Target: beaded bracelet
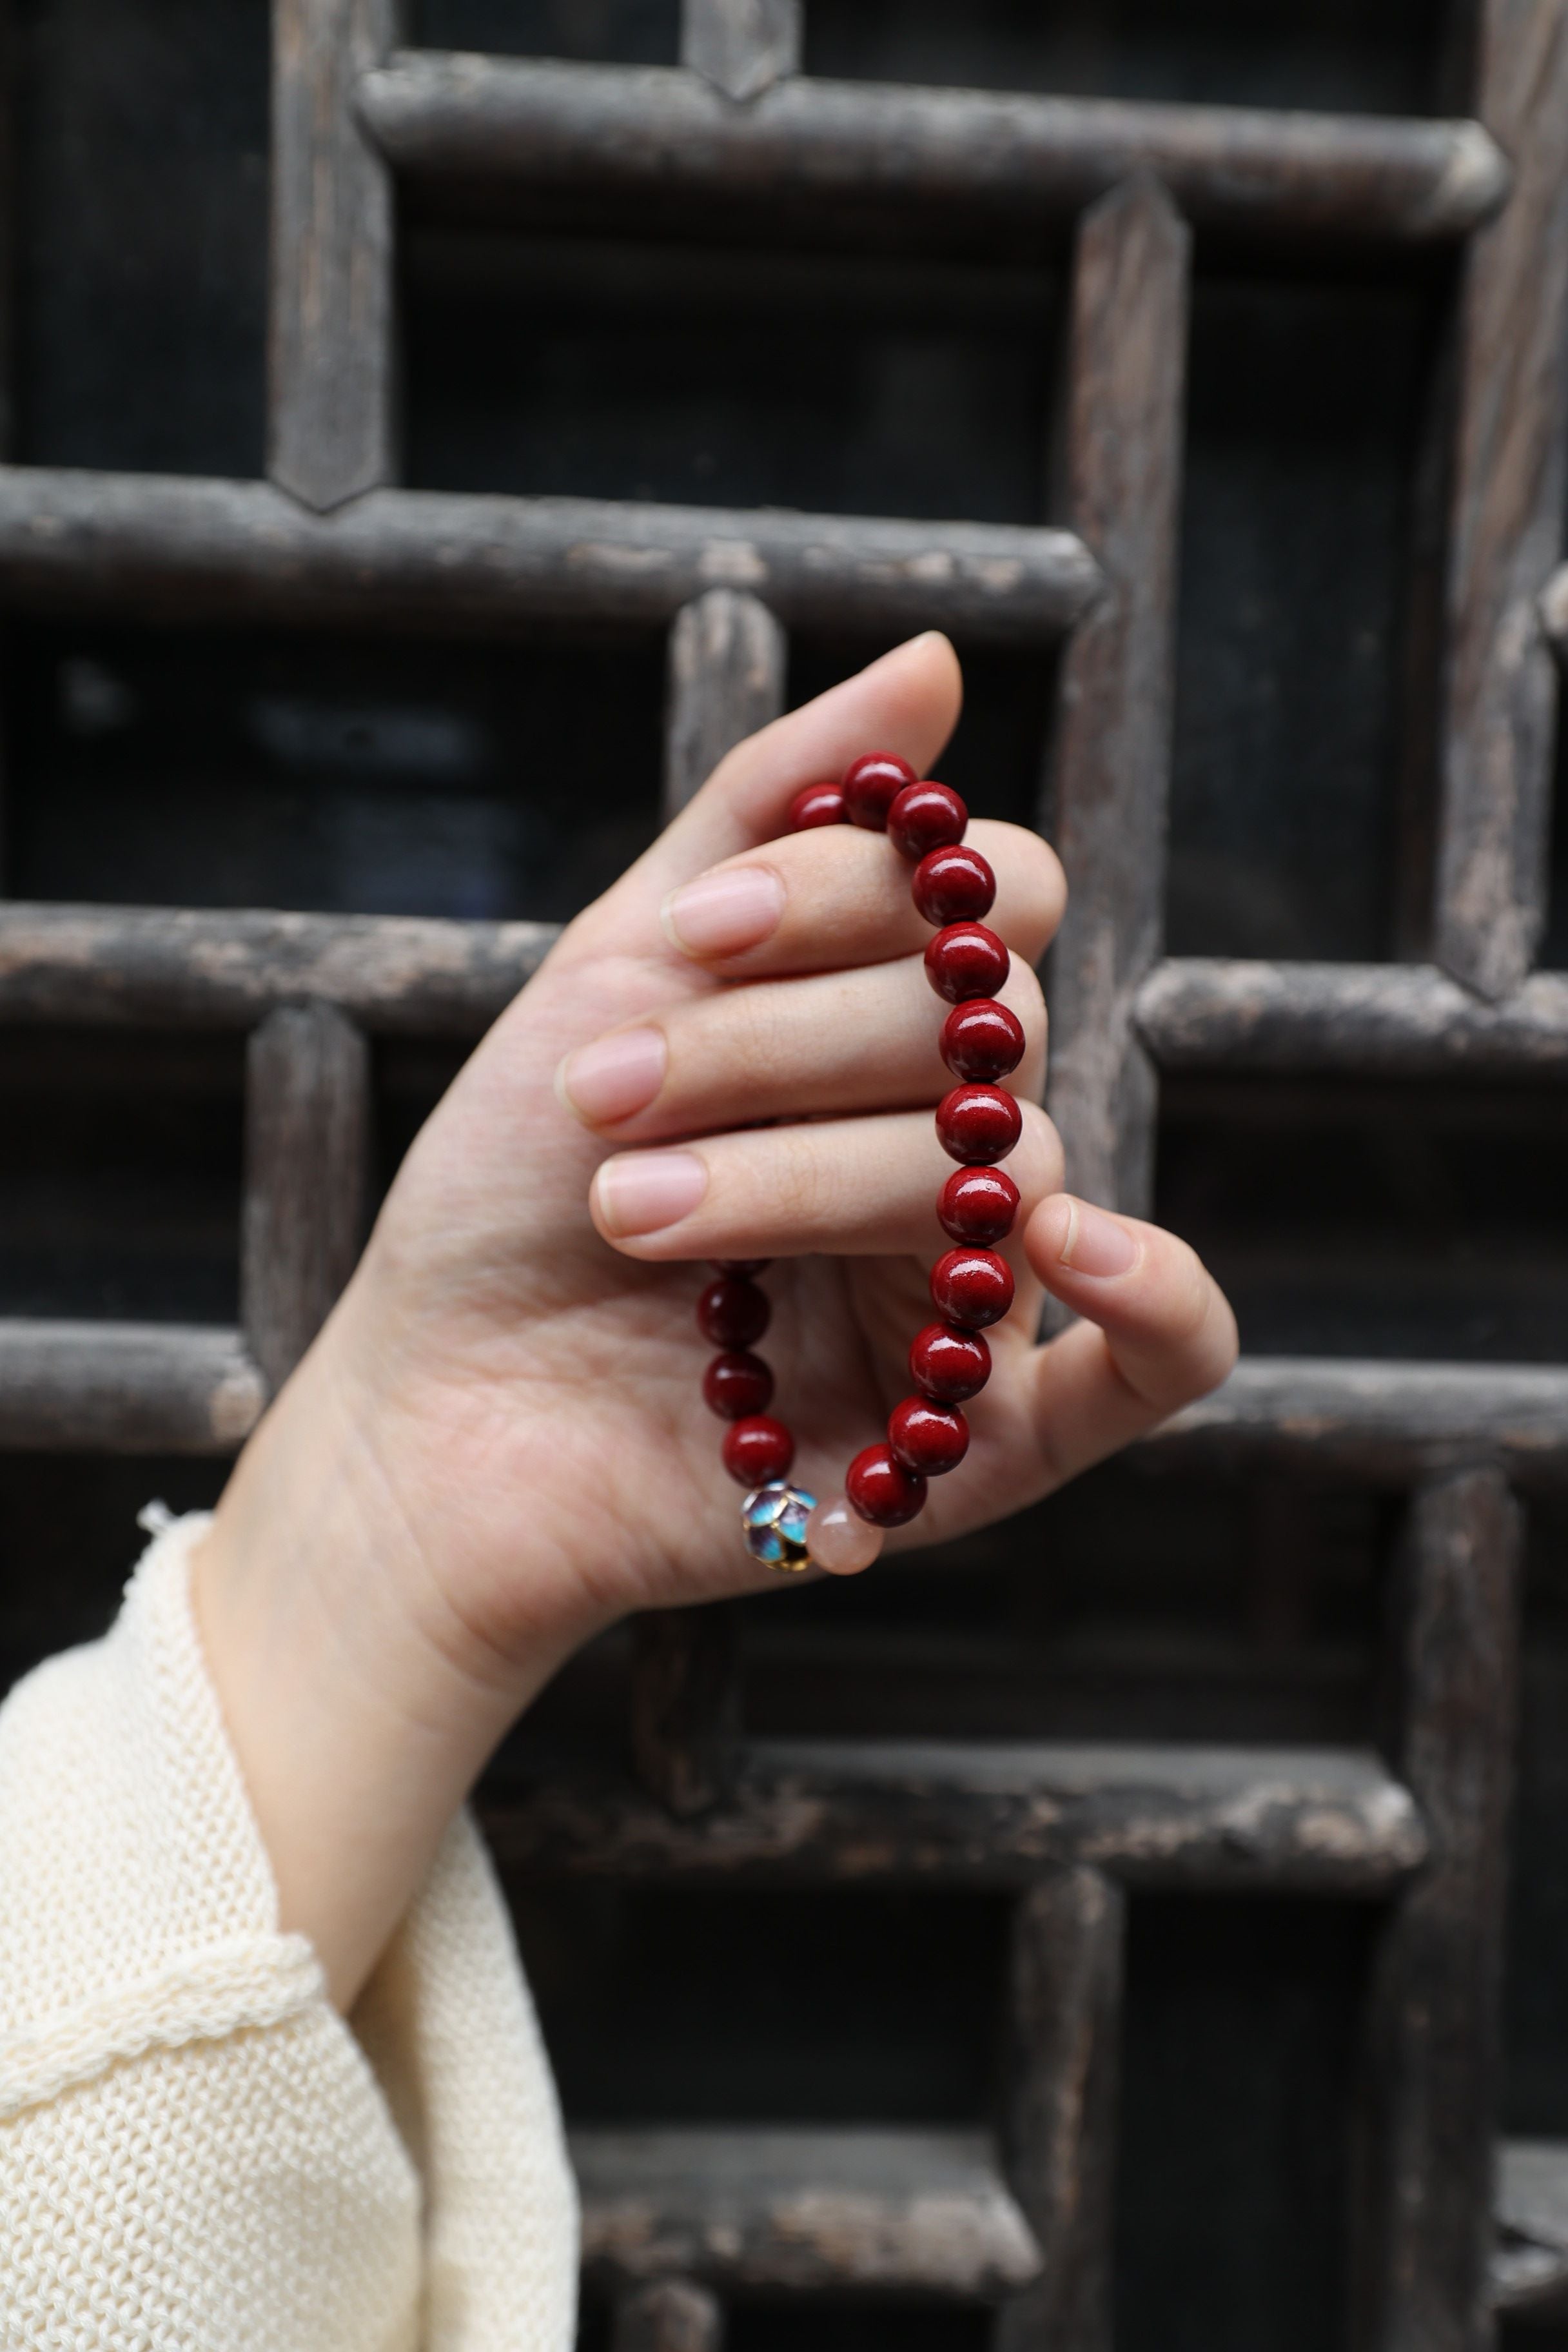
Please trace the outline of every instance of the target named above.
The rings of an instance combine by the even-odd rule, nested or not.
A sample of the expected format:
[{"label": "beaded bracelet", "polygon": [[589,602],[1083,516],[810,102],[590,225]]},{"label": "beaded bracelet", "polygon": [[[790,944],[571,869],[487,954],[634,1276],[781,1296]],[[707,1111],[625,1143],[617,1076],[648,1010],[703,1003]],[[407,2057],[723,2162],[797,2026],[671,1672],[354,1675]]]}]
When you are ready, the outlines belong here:
[{"label": "beaded bracelet", "polygon": [[957,1468],[970,1442],[962,1405],[984,1387],[992,1360],[983,1331],[1005,1315],[1015,1297],[1012,1269],[992,1246],[1010,1232],[1020,1199],[1016,1184],[995,1166],[1017,1143],[1022,1123],[1017,1100],[996,1083],[1018,1066],[1026,1041],[1017,1016],[994,1000],[1009,971],[1008,949],[981,920],[994,902],[995,878],[987,860],[963,843],[968,814],[961,796],[941,782],[921,781],[896,754],[870,753],[853,761],[840,783],[814,782],[795,796],[788,815],[793,832],[847,822],[886,833],[914,866],[910,890],[916,908],[937,929],[923,959],[931,988],[952,1006],[941,1031],[940,1053],[957,1083],[936,1108],[938,1138],[959,1167],[939,1194],[937,1218],[955,1245],[936,1261],[929,1280],[938,1319],[919,1332],[909,1353],[912,1393],[889,1414],[885,1443],[866,1447],[848,1466],[844,1492],[823,1502],[787,1482],[795,1445],[786,1424],[769,1414],[773,1374],[754,1349],[768,1327],[771,1303],[755,1280],[770,1261],[719,1261],[696,1310],[702,1335],[720,1350],[708,1366],[702,1388],[709,1407],[731,1423],[721,1447],[725,1467],[748,1491],[741,1512],[743,1541],[753,1558],[778,1570],[852,1573],[871,1564],[881,1549],[884,1530],[910,1522],[925,1505],[928,1477]]}]

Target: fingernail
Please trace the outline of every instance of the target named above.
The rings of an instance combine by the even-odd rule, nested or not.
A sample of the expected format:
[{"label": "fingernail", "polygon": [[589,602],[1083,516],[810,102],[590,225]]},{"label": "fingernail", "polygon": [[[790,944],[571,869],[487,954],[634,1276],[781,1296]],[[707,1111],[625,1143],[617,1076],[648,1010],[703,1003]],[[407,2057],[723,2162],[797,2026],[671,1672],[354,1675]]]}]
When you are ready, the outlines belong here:
[{"label": "fingernail", "polygon": [[664,1077],[668,1055],[664,1033],[647,1026],[597,1039],[563,1059],[557,1072],[557,1089],[566,1107],[591,1125],[617,1122],[646,1108],[658,1093]]},{"label": "fingernail", "polygon": [[1071,1214],[1067,1237],[1059,1255],[1061,1264],[1077,1273],[1090,1276],[1110,1276],[1126,1273],[1136,1262],[1140,1245],[1118,1221],[1087,1203],[1074,1200],[1071,1204]]},{"label": "fingernail", "polygon": [[751,866],[712,870],[668,896],[660,913],[667,936],[679,950],[694,957],[710,958],[738,955],[767,940],[777,925],[784,910],[784,892],[782,878],[769,867]]},{"label": "fingernail", "polygon": [[595,1191],[601,1222],[614,1237],[629,1237],[660,1230],[690,1213],[701,1202],[708,1188],[708,1171],[703,1160],[687,1151],[630,1152],[604,1162],[596,1173]]}]

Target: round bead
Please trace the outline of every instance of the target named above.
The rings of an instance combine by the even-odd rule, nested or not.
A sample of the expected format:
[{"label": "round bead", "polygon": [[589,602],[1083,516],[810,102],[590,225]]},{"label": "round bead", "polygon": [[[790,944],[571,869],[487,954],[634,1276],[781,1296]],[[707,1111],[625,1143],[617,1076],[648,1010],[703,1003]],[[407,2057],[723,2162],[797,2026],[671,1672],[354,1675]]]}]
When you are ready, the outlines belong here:
[{"label": "round bead", "polygon": [[967,807],[959,794],[947,786],[931,780],[907,785],[899,793],[888,811],[887,830],[890,840],[904,857],[917,862],[934,851],[961,842],[968,821]]},{"label": "round bead", "polygon": [[847,814],[852,823],[866,829],[885,830],[891,803],[906,786],[917,781],[915,771],[909,763],[892,753],[874,752],[861,756],[850,764],[843,778],[842,790]]},{"label": "round bead", "polygon": [[1015,1291],[1014,1274],[1005,1259],[988,1249],[959,1246],[944,1254],[932,1268],[929,1285],[933,1303],[943,1318],[968,1329],[983,1328],[999,1321],[1012,1306]]},{"label": "round bead", "polygon": [[846,1480],[848,1500],[858,1516],[879,1528],[904,1525],[916,1517],[926,1502],[926,1481],[920,1475],[908,1472],[897,1461],[885,1443],[865,1448],[850,1465]]},{"label": "round bead", "polygon": [[749,1278],[767,1269],[772,1261],[764,1259],[726,1259],[710,1261],[717,1274],[743,1278]]},{"label": "round bead", "polygon": [[966,1165],[991,1164],[1006,1156],[1016,1145],[1022,1128],[1021,1109],[1016,1098],[999,1087],[965,1085],[952,1089],[939,1105],[934,1117],[938,1138],[950,1157]]},{"label": "round bead", "polygon": [[947,1181],[937,1202],[937,1215],[944,1230],[954,1241],[987,1244],[1005,1237],[1012,1229],[1020,1200],[1018,1189],[1011,1178],[1000,1170],[982,1166],[956,1171]]},{"label": "round bead", "polygon": [[975,999],[994,997],[1005,982],[1010,965],[1007,948],[995,934],[978,923],[958,923],[941,929],[927,946],[924,961],[929,981],[938,994],[954,1004]]},{"label": "round bead", "polygon": [[894,1410],[888,1423],[889,1444],[896,1460],[907,1470],[923,1477],[945,1474],[959,1465],[970,1444],[968,1426],[963,1412],[914,1395],[902,1401]]},{"label": "round bead", "polygon": [[908,1360],[911,1381],[923,1396],[942,1403],[962,1403],[983,1390],[991,1373],[991,1356],[987,1343],[977,1332],[963,1330],[945,1323],[934,1323],[924,1328],[911,1344]]},{"label": "round bead", "polygon": [[812,1563],[827,1573],[840,1575],[857,1574],[872,1565],[882,1550],[884,1538],[880,1529],[861,1517],[852,1507],[847,1496],[840,1494],[818,1503],[810,1514],[806,1528],[806,1545]]},{"label": "round bead", "polygon": [[1018,1065],[1025,1052],[1026,1037],[1022,1024],[1007,1007],[984,997],[957,1005],[947,1017],[941,1034],[941,1055],[948,1068],[960,1079],[976,1082],[994,1081],[1011,1073]]},{"label": "round bead", "polygon": [[725,1433],[722,1447],[723,1465],[741,1485],[754,1488],[784,1478],[793,1462],[795,1448],[792,1434],[782,1423],[767,1415],[758,1414],[735,1421]]},{"label": "round bead", "polygon": [[837,784],[829,780],[806,785],[791,802],[787,814],[787,829],[792,832],[835,824],[846,821],[846,809],[843,793]]},{"label": "round bead", "polygon": [[703,1336],[716,1347],[730,1349],[752,1349],[769,1327],[771,1309],[767,1295],[748,1279],[724,1275],[708,1286],[698,1301],[697,1320]]},{"label": "round bead", "polygon": [[732,1421],[764,1412],[772,1400],[774,1382],[771,1370],[763,1360],[750,1353],[731,1351],[714,1356],[706,1370],[703,1381],[703,1396],[710,1408],[722,1418]]},{"label": "round bead", "polygon": [[805,1533],[816,1507],[816,1499],[807,1492],[777,1480],[769,1482],[746,1496],[742,1507],[742,1538],[750,1554],[766,1566],[788,1571],[800,1571],[812,1565]]},{"label": "round bead", "polygon": [[979,921],[989,912],[994,901],[996,887],[994,874],[987,860],[970,845],[958,845],[938,848],[921,859],[911,880],[911,894],[915,906],[927,921],[936,925]]}]

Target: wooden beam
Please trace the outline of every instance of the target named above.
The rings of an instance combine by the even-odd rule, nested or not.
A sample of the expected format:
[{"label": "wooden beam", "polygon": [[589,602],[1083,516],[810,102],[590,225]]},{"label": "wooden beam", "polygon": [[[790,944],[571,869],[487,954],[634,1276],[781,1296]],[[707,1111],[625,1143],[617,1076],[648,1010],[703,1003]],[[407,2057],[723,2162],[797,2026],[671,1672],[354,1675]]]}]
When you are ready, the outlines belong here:
[{"label": "wooden beam", "polygon": [[1141,177],[1109,194],[1079,224],[1073,276],[1065,461],[1066,514],[1100,562],[1110,593],[1079,625],[1063,656],[1047,822],[1070,886],[1068,910],[1050,958],[1051,1109],[1064,1138],[1069,1185],[1087,1197],[1143,1214],[1152,1192],[1155,1080],[1131,1024],[1132,997],[1158,955],[1163,923],[1165,821],[1173,687],[1174,603],[1184,394],[1190,234],[1161,185]]},{"label": "wooden beam", "polygon": [[236,1330],[184,1325],[0,1318],[0,1448],[12,1451],[221,1456],[236,1452],[259,1417],[266,1400],[265,1381]]},{"label": "wooden beam", "polygon": [[1428,1480],[1413,1497],[1403,1553],[1401,1768],[1427,1822],[1432,1850],[1425,1871],[1391,1912],[1379,1946],[1367,2032],[1366,2165],[1360,2343],[1371,2352],[1489,2352],[1493,2342],[1489,2285],[1493,2138],[1497,2118],[1501,1946],[1516,1696],[1521,1516],[1500,1471],[1479,1467]]},{"label": "wooden beam", "polygon": [[273,1391],[281,1386],[311,1341],[353,1271],[363,1240],[368,1197],[371,1076],[365,1036],[335,1008],[320,1003],[279,1007],[251,1034],[247,1049],[241,1296],[242,1318],[251,1353]]},{"label": "wooden beam", "polygon": [[739,102],[752,100],[779,80],[798,71],[802,43],[802,0],[682,0],[680,63],[730,100]]},{"label": "wooden beam", "polygon": [[1494,2310],[1547,2321],[1568,2319],[1568,2143],[1534,2140],[1506,2140],[1498,2147],[1493,2215],[1497,2233],[1490,2262],[1490,2301]]},{"label": "wooden beam", "polygon": [[679,1818],[690,1818],[711,1809],[728,1795],[739,1757],[740,1704],[733,1615],[726,1603],[713,1603],[699,1608],[647,1612],[637,1619],[632,1670],[630,1736],[633,1762],[643,1787]]},{"label": "wooden beam", "polygon": [[650,505],[640,502],[374,490],[327,519],[310,513],[268,484],[0,466],[0,609],[91,611],[193,625],[249,624],[503,636],[525,635],[541,621],[589,620],[665,627],[684,604],[713,586],[742,586],[763,599],[784,625],[892,631],[936,626],[988,641],[1037,643],[1067,631],[1100,589],[1099,572],[1072,533],[1037,528]]},{"label": "wooden beam", "polygon": [[1501,999],[1519,987],[1531,963],[1544,921],[1556,679],[1537,604],[1562,551],[1568,356],[1568,0],[1486,0],[1480,16],[1479,113],[1511,163],[1515,185],[1506,210],[1474,236],[1466,257],[1461,306],[1458,418],[1452,507],[1434,938],[1436,961],[1484,997]]},{"label": "wooden beam", "polygon": [[1426,244],[1459,238],[1496,210],[1508,190],[1508,167],[1495,142],[1476,122],[1321,115],[787,78],[746,108],[736,108],[696,73],[403,50],[359,86],[360,117],[400,175],[418,182],[523,186],[635,198],[679,193],[694,199],[812,200],[832,207],[868,202],[902,210],[924,203],[976,227],[1005,221],[1066,223],[1134,173],[1154,173],[1193,222],[1264,236]]},{"label": "wooden beam", "polygon": [[622,2297],[616,2308],[612,2336],[612,2352],[719,2352],[723,2341],[723,2310],[710,2289],[685,2279],[665,2279],[637,2288]]},{"label": "wooden beam", "polygon": [[733,745],[779,716],[784,709],[787,647],[784,631],[766,606],[746,591],[712,589],[682,606],[675,617],[669,637],[664,801],[666,817],[673,816],[695,793]]},{"label": "wooden beam", "polygon": [[386,58],[397,33],[396,0],[274,0],[268,471],[274,482],[312,509],[324,510],[395,477],[394,193],[384,158],[361,131],[353,105],[360,77]]}]

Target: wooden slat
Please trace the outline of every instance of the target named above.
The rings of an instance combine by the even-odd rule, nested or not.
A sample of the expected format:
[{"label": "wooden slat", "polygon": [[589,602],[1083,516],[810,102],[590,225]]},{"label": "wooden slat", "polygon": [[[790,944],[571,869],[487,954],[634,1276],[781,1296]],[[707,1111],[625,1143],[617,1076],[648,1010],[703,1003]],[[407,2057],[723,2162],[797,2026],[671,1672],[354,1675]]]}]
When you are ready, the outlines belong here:
[{"label": "wooden slat", "polygon": [[1493,2214],[1497,2233],[1490,2262],[1489,2299],[1495,2311],[1560,2320],[1568,2316],[1568,2143],[1531,2140],[1502,2141],[1497,2151]]},{"label": "wooden slat", "polygon": [[778,717],[784,709],[787,647],[784,633],[771,613],[754,595],[740,591],[715,588],[680,608],[672,625],[669,643],[664,800],[667,818],[682,809],[732,746]]},{"label": "wooden slat", "polygon": [[1078,627],[1064,655],[1047,823],[1068,876],[1068,908],[1050,958],[1051,1108],[1065,1143],[1068,1184],[1087,1197],[1143,1213],[1152,1181],[1154,1077],[1131,1024],[1133,995],[1160,950],[1173,674],[1173,619],[1191,236],[1162,187],[1142,177],[1104,198],[1080,224],[1075,257],[1066,442],[1066,516],[1095,551],[1110,592]]},{"label": "wooden slat", "polygon": [[1111,2342],[1112,2201],[1125,1897],[1098,1871],[1077,1870],[1051,1875],[1022,1898],[1014,1922],[1009,2001],[1010,2044],[1005,2063],[1009,2179],[1042,2250],[1041,2275],[999,2317],[996,2352],[1108,2352]]},{"label": "wooden slat", "polygon": [[1497,2104],[1502,1924],[1516,1693],[1520,1513],[1500,1472],[1482,1467],[1432,1479],[1413,1498],[1405,1544],[1400,1749],[1403,1769],[1428,1825],[1432,1850],[1426,1869],[1391,1913],[1381,1937],[1367,2034],[1368,2087],[1361,2341],[1379,2352],[1489,2352],[1493,2341],[1488,2273],[1491,2242],[1491,2168]]},{"label": "wooden slat", "polygon": [[643,1787],[676,1816],[687,1819],[710,1810],[728,1795],[739,1759],[740,1706],[734,1624],[730,1608],[718,1602],[696,1609],[647,1612],[637,1620],[631,1678],[630,1741],[633,1762]]},{"label": "wooden slat", "polygon": [[424,919],[330,916],[264,910],[221,911],[0,902],[0,1023],[51,1023],[113,1026],[247,1029],[278,1005],[312,998],[334,1004],[374,1034],[465,1037],[479,1036],[531,976],[558,934],[557,926],[530,923],[471,923]]},{"label": "wooden slat", "polygon": [[784,624],[882,630],[939,626],[984,639],[1037,641],[1066,631],[1099,590],[1098,571],[1071,532],[1006,526],[665,506],[639,503],[377,489],[323,519],[266,483],[0,467],[0,608],[103,612],[191,625],[250,623],[498,636],[531,628],[542,620],[598,620],[661,626],[710,586],[744,587],[764,600]]},{"label": "wooden slat", "polygon": [[700,1878],[752,1873],[812,1882],[894,1878],[995,1885],[1026,1885],[1049,1867],[1094,1866],[1136,1885],[1296,1888],[1305,1893],[1363,1896],[1384,1893],[1421,1862],[1426,1839],[1410,1798],[1373,1757],[1350,1750],[1050,1744],[773,1741],[742,1748],[727,1802],[694,1820],[681,1821],[616,1774],[542,1765],[532,1776],[521,1765],[483,1798],[483,1820],[502,1863],[527,1872]]},{"label": "wooden slat", "polygon": [[682,0],[680,62],[726,97],[739,103],[754,100],[776,81],[798,70],[802,41],[802,0]]},{"label": "wooden slat", "polygon": [[928,204],[973,221],[1069,219],[1135,172],[1157,173],[1193,221],[1251,232],[1422,244],[1460,237],[1496,209],[1508,189],[1507,163],[1479,124],[1044,97],[795,78],[782,81],[747,109],[734,108],[696,74],[660,68],[634,69],[405,50],[360,85],[359,113],[399,173],[417,179],[641,195],[733,196],[765,202]]},{"label": "wooden slat", "polygon": [[613,2286],[672,2273],[727,2286],[774,2290],[868,2289],[989,2299],[1010,2291],[1034,2275],[1039,2254],[1002,2179],[991,2144],[980,2134],[931,2130],[689,2128],[575,2131],[570,2151],[583,2197],[583,2260],[589,2281]]},{"label": "wooden slat", "polygon": [[1436,961],[1481,994],[1499,999],[1517,988],[1530,967],[1543,923],[1556,680],[1536,605],[1562,549],[1568,380],[1568,0],[1486,0],[1482,12],[1479,110],[1512,163],[1515,187],[1506,209],[1473,239],[1466,257],[1462,309],[1458,424],[1454,481],[1434,940]]},{"label": "wooden slat", "polygon": [[182,1325],[4,1318],[0,1320],[0,1447],[9,1450],[134,1454],[226,1455],[236,1451],[258,1418],[266,1401],[265,1382],[236,1330]]},{"label": "wooden slat", "polygon": [[363,1243],[368,1198],[371,1096],[370,1057],[364,1034],[334,1006],[318,1003],[279,1007],[252,1034],[247,1046],[241,1291],[242,1319],[251,1354],[274,1391],[283,1383],[314,1338],[353,1271]]},{"label": "wooden slat", "polygon": [[1501,1003],[1489,1003],[1432,965],[1281,963],[1217,959],[1176,959],[1159,963],[1139,991],[1133,1013],[1138,1033],[1160,1068],[1172,1071],[1266,1072],[1321,1075],[1568,1079],[1568,974],[1537,973]]},{"label": "wooden slat", "polygon": [[612,2336],[612,2352],[719,2352],[723,2339],[723,2314],[718,2300],[709,2289],[690,2280],[668,2278],[637,2288],[622,2297],[617,2306]]},{"label": "wooden slat", "polygon": [[273,480],[313,509],[327,509],[395,476],[394,194],[384,159],[360,130],[352,103],[361,76],[387,57],[396,30],[396,0],[273,0],[273,39],[268,442],[268,471]]}]

